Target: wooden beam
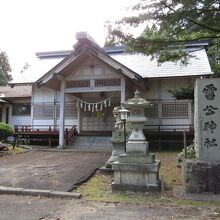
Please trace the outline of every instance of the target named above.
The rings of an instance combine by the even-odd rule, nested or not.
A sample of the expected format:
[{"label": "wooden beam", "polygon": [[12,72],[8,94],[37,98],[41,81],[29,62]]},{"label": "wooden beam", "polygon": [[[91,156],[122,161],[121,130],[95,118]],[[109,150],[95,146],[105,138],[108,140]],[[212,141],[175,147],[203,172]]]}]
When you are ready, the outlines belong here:
[{"label": "wooden beam", "polygon": [[121,86],[107,86],[103,87],[96,87],[92,88],[88,87],[76,88],[69,88],[65,89],[65,93],[79,93],[94,92],[102,92],[117,91],[121,91]]},{"label": "wooden beam", "polygon": [[121,78],[121,103],[124,103],[126,98],[126,93],[125,95],[126,91],[126,86],[125,79],[123,78]]}]

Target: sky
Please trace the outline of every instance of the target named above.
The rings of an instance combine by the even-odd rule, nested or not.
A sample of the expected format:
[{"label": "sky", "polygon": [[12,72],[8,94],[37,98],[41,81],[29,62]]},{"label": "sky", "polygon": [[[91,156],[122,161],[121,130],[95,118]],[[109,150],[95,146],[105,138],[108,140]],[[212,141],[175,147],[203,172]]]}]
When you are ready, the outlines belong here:
[{"label": "sky", "polygon": [[126,15],[125,7],[129,6],[134,4],[134,0],[18,0],[0,0],[0,19],[1,23],[0,40],[0,50],[7,53],[12,70],[12,77],[15,78],[21,71],[25,63],[31,64],[31,62],[36,52],[60,50],[66,50],[71,49],[75,42],[75,33],[81,31],[87,31],[99,45],[103,46],[105,41],[106,33],[104,26],[105,21],[110,20],[116,20]]}]

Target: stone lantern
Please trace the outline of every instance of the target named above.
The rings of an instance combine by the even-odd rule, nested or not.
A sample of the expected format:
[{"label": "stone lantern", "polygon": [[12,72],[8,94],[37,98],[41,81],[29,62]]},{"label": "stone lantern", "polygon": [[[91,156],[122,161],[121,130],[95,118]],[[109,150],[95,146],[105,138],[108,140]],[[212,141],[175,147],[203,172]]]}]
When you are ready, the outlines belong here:
[{"label": "stone lantern", "polygon": [[126,153],[120,155],[119,160],[113,163],[112,167],[114,171],[114,181],[112,185],[113,191],[131,191],[135,192],[155,190],[158,191],[160,188],[159,172],[160,162],[161,161],[155,160],[155,154],[149,153],[149,144],[144,136],[143,131],[144,124],[147,120],[144,113],[144,109],[148,106],[150,106],[150,102],[140,97],[139,91],[137,90],[134,97],[121,104],[126,108],[130,109],[130,115],[127,119],[130,123],[132,130],[131,134],[126,145]]}]

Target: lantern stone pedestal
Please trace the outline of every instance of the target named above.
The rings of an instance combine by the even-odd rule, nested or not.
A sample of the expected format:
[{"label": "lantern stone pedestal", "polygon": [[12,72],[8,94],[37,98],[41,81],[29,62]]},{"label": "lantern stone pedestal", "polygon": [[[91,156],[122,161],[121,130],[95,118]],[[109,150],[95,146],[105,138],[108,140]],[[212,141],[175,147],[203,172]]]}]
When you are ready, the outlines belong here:
[{"label": "lantern stone pedestal", "polygon": [[[124,149],[124,134],[122,124],[122,122],[119,115],[119,111],[121,108],[121,106],[118,106],[114,108],[113,113],[114,116],[116,121],[115,124],[115,129],[112,133],[112,139],[111,137],[112,147],[112,153],[110,157],[104,166],[99,169],[101,172],[108,173],[113,173],[112,166],[112,165],[114,162],[119,160],[119,155],[123,154],[125,153]],[[127,122],[126,127],[126,140],[127,140],[131,133],[131,130],[129,125]]]},{"label": "lantern stone pedestal", "polygon": [[160,161],[155,160],[155,155],[149,152],[149,144],[146,139],[143,133],[143,129],[144,123],[147,119],[144,115],[144,108],[151,104],[144,99],[140,98],[138,90],[135,93],[135,97],[126,101],[127,102],[123,103],[124,107],[129,108],[131,113],[130,117],[127,119],[130,123],[133,130],[126,145],[126,153],[119,155],[119,161],[117,161],[112,164],[112,168],[114,171],[114,181],[112,184],[112,191],[128,191],[137,192],[156,191],[160,191],[160,184],[159,175]]}]

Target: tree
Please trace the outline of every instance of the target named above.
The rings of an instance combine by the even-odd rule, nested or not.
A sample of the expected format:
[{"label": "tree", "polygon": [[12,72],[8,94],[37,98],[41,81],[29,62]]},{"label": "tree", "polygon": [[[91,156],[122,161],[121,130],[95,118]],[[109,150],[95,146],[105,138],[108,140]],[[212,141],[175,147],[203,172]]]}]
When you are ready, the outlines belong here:
[{"label": "tree", "polygon": [[21,71],[20,72],[20,73],[24,73],[30,66],[26,61]]},{"label": "tree", "polygon": [[9,125],[5,123],[0,122],[0,141],[3,141],[10,136],[14,135],[14,131],[15,132],[13,128]]},{"label": "tree", "polygon": [[[208,41],[209,43],[207,49],[209,58],[214,75],[220,77],[220,0],[150,0],[140,0],[140,2],[131,8],[136,15],[124,18],[114,24],[108,22],[107,27],[108,35],[106,39],[106,44],[122,44],[126,46],[129,51],[140,52],[158,59],[158,64],[169,60],[174,62],[181,61],[182,65],[187,65],[190,57],[192,56],[189,51],[184,50],[184,45],[187,43]],[[132,33],[136,32],[132,28],[138,28],[141,26],[145,27],[142,33],[137,38],[126,30],[132,30]],[[175,50],[178,46],[179,50]]]},{"label": "tree", "polygon": [[12,80],[12,76],[10,75],[11,69],[9,62],[8,57],[6,53],[7,52],[1,51],[0,52],[0,85],[6,85]]}]

